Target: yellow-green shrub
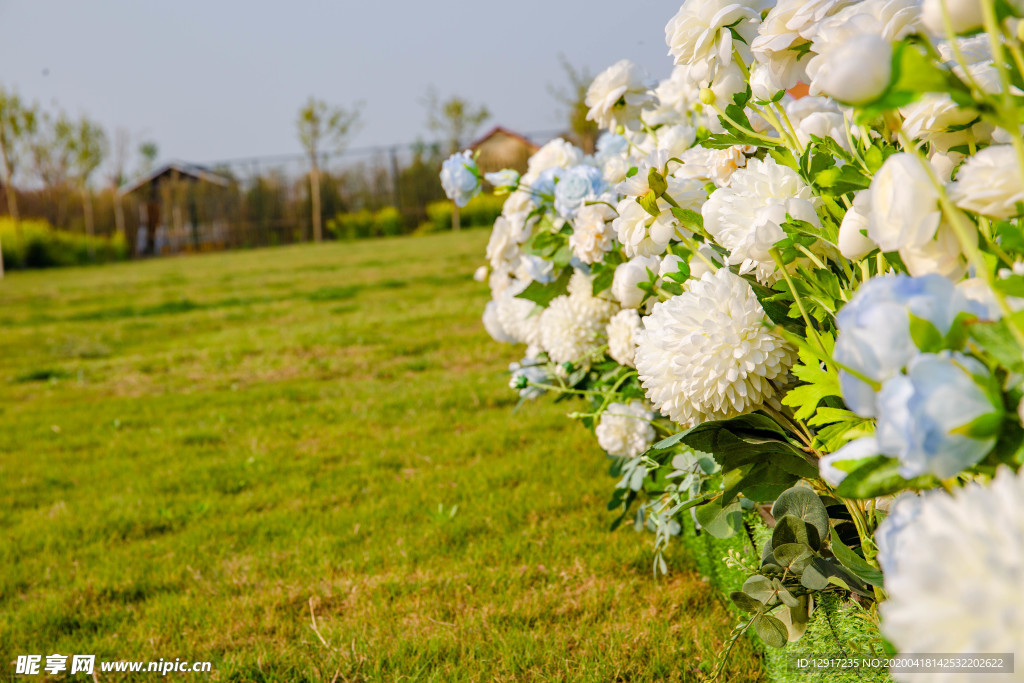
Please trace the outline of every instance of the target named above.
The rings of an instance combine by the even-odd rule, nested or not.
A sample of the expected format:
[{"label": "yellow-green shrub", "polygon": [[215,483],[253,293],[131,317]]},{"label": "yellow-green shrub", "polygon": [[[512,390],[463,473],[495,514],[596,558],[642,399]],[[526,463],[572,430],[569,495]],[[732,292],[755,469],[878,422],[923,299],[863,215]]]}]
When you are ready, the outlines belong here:
[{"label": "yellow-green shrub", "polygon": [[117,234],[112,237],[93,237],[54,229],[46,221],[36,219],[20,221],[17,228],[11,218],[4,217],[0,219],[0,248],[2,252],[4,267],[9,269],[26,268],[40,268],[101,263],[128,259],[129,249],[123,235]]}]

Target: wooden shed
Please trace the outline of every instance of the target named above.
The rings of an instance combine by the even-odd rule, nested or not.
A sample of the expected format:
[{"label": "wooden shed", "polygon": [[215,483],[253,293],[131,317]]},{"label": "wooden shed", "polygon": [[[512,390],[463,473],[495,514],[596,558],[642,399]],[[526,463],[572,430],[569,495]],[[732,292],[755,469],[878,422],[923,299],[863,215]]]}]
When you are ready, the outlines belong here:
[{"label": "wooden shed", "polygon": [[528,158],[540,148],[526,138],[502,127],[497,126],[482,137],[470,145],[469,149],[478,154],[477,163],[481,172],[486,173],[498,171],[507,168],[515,169],[521,173],[526,171]]},{"label": "wooden shed", "polygon": [[226,247],[229,240],[226,195],[231,183],[229,178],[199,165],[182,162],[170,162],[145,176],[121,187],[118,194],[123,198],[133,198],[137,202],[139,214],[139,227],[134,242],[134,252],[138,255],[155,255],[188,251],[207,251]]}]

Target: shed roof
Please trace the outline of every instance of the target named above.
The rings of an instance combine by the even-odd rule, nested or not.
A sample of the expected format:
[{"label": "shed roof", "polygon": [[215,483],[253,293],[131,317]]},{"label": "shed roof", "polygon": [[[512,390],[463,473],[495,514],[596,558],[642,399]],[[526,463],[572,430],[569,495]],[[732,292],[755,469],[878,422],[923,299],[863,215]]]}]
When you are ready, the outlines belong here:
[{"label": "shed roof", "polygon": [[492,138],[500,134],[518,140],[532,151],[536,151],[540,148],[534,143],[524,136],[509,130],[501,126],[496,126],[483,136],[469,145],[468,148],[474,150]]},{"label": "shed roof", "polygon": [[230,180],[208,168],[195,164],[177,161],[172,161],[161,166],[152,172],[136,180],[122,186],[118,192],[122,195],[127,195],[147,185],[160,182],[164,177],[169,177],[173,172],[177,172],[179,176],[191,180],[205,182],[225,187],[230,184]]}]

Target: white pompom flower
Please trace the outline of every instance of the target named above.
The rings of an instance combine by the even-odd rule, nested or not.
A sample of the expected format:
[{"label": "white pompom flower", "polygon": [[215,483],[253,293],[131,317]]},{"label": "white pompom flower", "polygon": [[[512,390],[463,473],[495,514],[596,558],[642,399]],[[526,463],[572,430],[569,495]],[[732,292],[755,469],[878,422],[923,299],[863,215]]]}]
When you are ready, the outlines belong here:
[{"label": "white pompom flower", "polygon": [[644,319],[645,328],[637,336],[636,366],[647,396],[661,413],[684,426],[715,419],[724,419],[758,409],[777,392],[775,384],[782,382],[795,357],[794,350],[767,327],[765,313],[748,282],[723,267],[714,273],[706,273],[682,294],[655,305],[651,314]]},{"label": "white pompom flower", "polygon": [[599,446],[610,455],[627,458],[637,457],[649,449],[656,435],[654,428],[650,421],[655,415],[641,401],[632,401],[628,403],[611,403],[602,415],[595,431]]},{"label": "white pompom flower", "polygon": [[[938,490],[914,502],[913,514],[899,519],[887,518],[875,533],[888,541],[880,545],[888,599],[879,606],[882,632],[902,653],[946,653],[950,656],[969,653],[1014,652],[1019,657],[1024,655],[1024,590],[1020,590],[1024,560],[1024,477],[1003,467],[987,487],[974,482],[950,495]],[[968,680],[964,678],[933,676],[927,680]],[[926,680],[916,676],[896,676],[897,680]],[[888,539],[890,522],[896,526]]]},{"label": "white pompom flower", "polygon": [[643,328],[640,315],[635,308],[626,308],[613,315],[609,322],[607,331],[609,350],[609,356],[614,360],[622,365],[635,367],[636,340],[637,333]]},{"label": "white pompom flower", "polygon": [[605,343],[608,320],[617,309],[615,304],[607,300],[592,296],[592,287],[589,278],[577,272],[570,282],[569,293],[554,298],[539,317],[540,346],[547,352],[550,359],[556,363],[577,362],[595,353]]}]

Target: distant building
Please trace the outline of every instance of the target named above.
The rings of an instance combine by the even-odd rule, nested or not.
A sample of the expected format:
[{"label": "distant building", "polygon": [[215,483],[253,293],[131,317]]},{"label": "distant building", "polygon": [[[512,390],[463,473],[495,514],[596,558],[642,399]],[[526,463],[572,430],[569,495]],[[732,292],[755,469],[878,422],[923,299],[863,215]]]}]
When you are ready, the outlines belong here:
[{"label": "distant building", "polygon": [[131,197],[137,201],[139,216],[139,226],[132,250],[138,255],[155,255],[188,251],[206,251],[228,247],[230,240],[227,218],[226,189],[232,184],[230,179],[202,166],[181,162],[170,162],[149,174],[119,188],[119,195],[123,198]]},{"label": "distant building", "polygon": [[540,148],[523,136],[501,127],[497,126],[482,137],[470,145],[469,149],[478,154],[477,163],[481,172],[488,173],[508,168],[514,169],[522,173],[526,171],[528,158]]}]

